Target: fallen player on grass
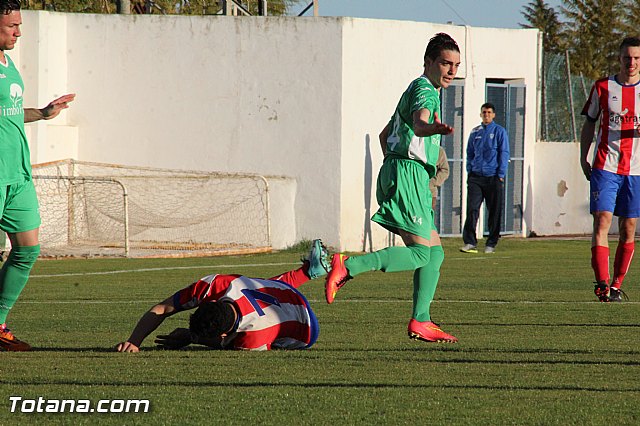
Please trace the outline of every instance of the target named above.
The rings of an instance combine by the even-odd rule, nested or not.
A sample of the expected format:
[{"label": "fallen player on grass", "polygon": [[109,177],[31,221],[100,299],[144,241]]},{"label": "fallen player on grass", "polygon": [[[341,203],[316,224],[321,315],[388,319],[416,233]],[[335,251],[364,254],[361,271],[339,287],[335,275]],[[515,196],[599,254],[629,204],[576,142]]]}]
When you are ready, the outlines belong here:
[{"label": "fallen player on grass", "polygon": [[115,348],[118,352],[139,352],[143,340],[159,327],[165,319],[181,311],[196,309],[190,318],[189,328],[177,328],[167,335],[159,335],[154,342],[163,349],[179,349],[192,344],[204,345],[214,349],[265,350],[276,349],[303,349],[311,347],[318,337],[319,329],[317,320],[307,300],[297,288],[311,279],[326,275],[328,267],[328,253],[320,240],[314,240],[308,257],[299,268],[268,279],[252,278],[240,275],[226,275],[214,274],[204,277],[154,306],[141,317],[127,341],[117,344]]}]

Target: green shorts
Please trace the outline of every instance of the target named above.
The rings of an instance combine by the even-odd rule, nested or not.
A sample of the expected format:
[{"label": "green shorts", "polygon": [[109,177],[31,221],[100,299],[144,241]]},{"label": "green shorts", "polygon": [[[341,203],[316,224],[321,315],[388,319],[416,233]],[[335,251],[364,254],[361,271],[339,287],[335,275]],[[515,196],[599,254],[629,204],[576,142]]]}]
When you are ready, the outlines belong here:
[{"label": "green shorts", "polygon": [[394,233],[402,230],[429,240],[432,232],[435,228],[434,219],[434,213],[432,207],[432,197],[429,187],[429,176],[423,165],[413,160],[393,158],[386,158],[380,170],[377,183],[377,191],[376,195],[379,208],[377,212],[373,215],[372,220]]},{"label": "green shorts", "polygon": [[41,223],[37,197],[34,185],[30,179],[23,182],[9,185],[0,186],[0,205],[2,209],[2,214],[0,220],[0,229],[8,233],[14,233],[30,231],[39,227]]}]

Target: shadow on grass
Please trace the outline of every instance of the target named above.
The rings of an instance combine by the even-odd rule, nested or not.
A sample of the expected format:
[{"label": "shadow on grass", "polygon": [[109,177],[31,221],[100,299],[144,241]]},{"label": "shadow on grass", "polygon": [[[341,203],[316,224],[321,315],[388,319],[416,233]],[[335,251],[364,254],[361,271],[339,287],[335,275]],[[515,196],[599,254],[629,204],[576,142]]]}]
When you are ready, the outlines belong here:
[{"label": "shadow on grass", "polygon": [[[315,347],[305,350],[275,350],[267,352],[248,352],[229,350],[218,350],[200,346],[188,347],[176,350],[172,350],[155,347],[144,347],[140,353],[179,353],[202,352],[218,352],[232,354],[249,353],[258,354],[263,353],[272,354],[276,353],[280,356],[288,358],[313,359],[324,359],[328,353],[340,354],[344,353],[393,354],[421,354],[430,353],[453,354],[501,354],[524,355],[582,355],[611,357],[617,355],[633,357],[640,357],[640,350],[617,350],[608,348],[600,350],[568,349],[544,348],[544,347],[521,349],[513,348],[478,347],[472,348],[466,347],[462,344],[431,344],[418,343],[410,347],[386,348],[382,349],[376,348],[359,348],[347,347],[339,348]],[[92,353],[117,353],[112,346],[100,347],[93,347],[34,347],[30,353],[57,352]],[[595,360],[594,364],[621,364],[617,361]],[[640,365],[640,361],[621,362],[626,365]],[[436,362],[457,362],[450,359]],[[476,360],[478,362],[486,362],[488,361]],[[503,361],[489,361],[493,362],[505,362]]]},{"label": "shadow on grass", "polygon": [[430,344],[416,343],[416,347],[389,348],[381,349],[374,348],[360,349],[351,347],[337,348],[315,348],[304,352],[309,354],[316,353],[336,352],[337,353],[432,353],[436,352],[445,353],[458,353],[463,354],[482,353],[493,354],[497,353],[504,354],[528,354],[569,355],[602,355],[611,356],[615,355],[634,356],[640,356],[640,350],[618,350],[607,348],[600,350],[564,349],[546,348],[545,347],[521,349],[514,348],[476,347],[472,348],[466,347],[462,344]]},{"label": "shadow on grass", "polygon": [[[74,352],[81,353],[85,352],[90,353],[90,352],[105,353],[117,353],[113,347],[48,347],[42,346],[38,347],[32,348],[31,353],[36,352]],[[176,350],[170,350],[153,347],[145,347],[140,351],[144,353],[153,352],[169,352],[173,353],[190,352],[212,351],[215,350],[204,347],[193,347]]]},{"label": "shadow on grass", "polygon": [[514,327],[551,327],[555,328],[560,327],[594,327],[617,328],[640,328],[640,324],[636,324],[622,323],[618,324],[610,323],[605,324],[601,323],[504,323],[482,322],[454,322],[452,321],[447,323],[447,325],[477,326]]},{"label": "shadow on grass", "polygon": [[496,385],[432,383],[427,384],[393,383],[330,382],[325,383],[311,382],[268,382],[260,381],[252,382],[214,381],[183,382],[175,381],[168,383],[164,381],[152,381],[138,380],[131,382],[114,381],[110,382],[102,380],[96,382],[77,380],[40,380],[36,379],[28,380],[20,380],[0,379],[0,384],[16,386],[39,386],[43,385],[78,386],[90,386],[138,387],[142,386],[147,387],[160,386],[164,388],[174,387],[201,388],[206,388],[210,387],[227,389],[232,388],[266,388],[270,389],[277,388],[302,388],[307,392],[312,389],[414,389],[418,390],[433,389],[510,391],[557,391],[611,393],[640,393],[640,388],[575,386],[563,385],[554,386],[534,385]]}]

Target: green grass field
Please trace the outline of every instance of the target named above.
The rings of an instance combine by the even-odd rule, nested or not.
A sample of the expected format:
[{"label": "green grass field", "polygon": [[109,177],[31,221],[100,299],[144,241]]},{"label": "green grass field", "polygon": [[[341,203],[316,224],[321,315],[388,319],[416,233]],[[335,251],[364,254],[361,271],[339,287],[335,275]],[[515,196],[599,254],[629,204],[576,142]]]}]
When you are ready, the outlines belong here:
[{"label": "green grass field", "polygon": [[[36,347],[31,353],[0,353],[0,424],[269,424],[542,424],[640,424],[640,268],[635,260],[624,285],[632,301],[622,304],[601,304],[594,301],[589,241],[528,240],[503,238],[495,255],[459,253],[460,239],[444,239],[446,257],[431,316],[461,341],[457,344],[428,344],[407,339],[406,328],[411,312],[411,273],[367,273],[346,284],[331,307],[324,302],[323,279],[302,286],[320,320],[321,332],[317,344],[305,351],[242,352],[195,349],[176,351],[157,351],[149,338],[139,354],[112,353],[112,346],[125,339],[142,313],[155,303],[202,276],[212,273],[240,273],[251,276],[269,276],[297,266],[300,253],[287,252],[265,255],[191,259],[39,261],[26,288],[8,321],[16,335]],[[150,399],[151,412],[132,414],[84,414],[10,413],[10,396],[51,399]],[[187,325],[186,313],[167,319],[160,332]]]}]

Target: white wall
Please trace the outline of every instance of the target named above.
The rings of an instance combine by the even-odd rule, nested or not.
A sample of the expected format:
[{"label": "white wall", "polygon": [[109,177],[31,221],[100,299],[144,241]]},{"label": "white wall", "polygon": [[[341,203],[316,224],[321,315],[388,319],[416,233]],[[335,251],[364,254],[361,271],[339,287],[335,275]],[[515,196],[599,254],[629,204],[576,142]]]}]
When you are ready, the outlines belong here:
[{"label": "white wall", "polygon": [[[72,91],[72,86],[68,82],[69,70],[67,38],[67,16],[62,14],[38,13],[23,11],[23,36],[18,43],[17,48],[9,53],[18,65],[25,82],[25,107],[44,107],[53,99]],[[31,142],[30,146],[32,163],[37,163],[64,158],[78,158],[78,129],[65,111],[53,121],[40,121],[26,126],[27,136]]]},{"label": "white wall", "polygon": [[[295,184],[282,180],[276,193],[295,198],[272,218],[282,236],[276,247],[284,246],[304,238],[322,237],[328,244],[348,250],[363,249],[369,217],[375,210],[375,181],[381,161],[377,135],[388,120],[408,83],[422,72],[423,53],[429,38],[441,30],[450,33],[461,45],[463,63],[458,76],[465,79],[465,115],[464,140],[479,121],[479,107],[484,101],[485,78],[522,79],[527,84],[526,153],[525,167],[532,181],[526,181],[526,225],[543,220],[534,218],[531,193],[535,192],[534,169],[536,115],[537,31],[476,28],[413,22],[344,18],[136,16],[75,14],[23,11],[23,35],[13,56],[20,65],[26,85],[26,104],[43,106],[53,97],[72,91],[78,95],[71,108],[56,120],[28,127],[34,163],[72,157],[80,160],[183,169],[246,172],[289,177]],[[372,224],[373,249],[386,245],[387,232]]]},{"label": "white wall", "polygon": [[530,184],[535,187],[534,196],[534,214],[529,225],[529,229],[539,235],[564,235],[581,234],[590,235],[592,231],[592,218],[589,212],[589,183],[585,178],[579,166],[579,157],[580,147],[579,143],[566,143],[540,142],[535,145],[535,159],[541,170],[535,174],[529,172],[534,178]]}]

